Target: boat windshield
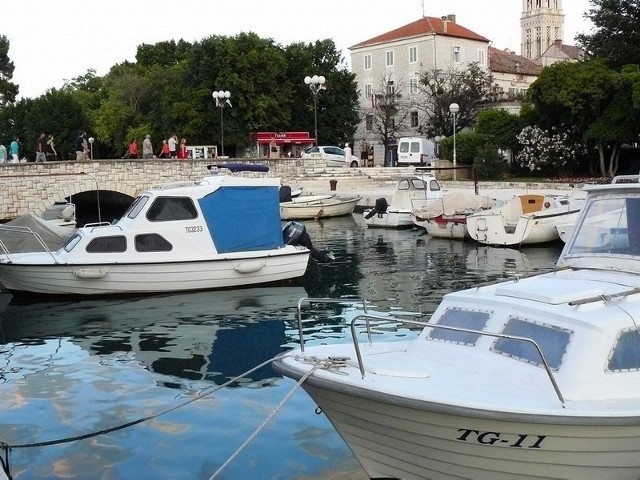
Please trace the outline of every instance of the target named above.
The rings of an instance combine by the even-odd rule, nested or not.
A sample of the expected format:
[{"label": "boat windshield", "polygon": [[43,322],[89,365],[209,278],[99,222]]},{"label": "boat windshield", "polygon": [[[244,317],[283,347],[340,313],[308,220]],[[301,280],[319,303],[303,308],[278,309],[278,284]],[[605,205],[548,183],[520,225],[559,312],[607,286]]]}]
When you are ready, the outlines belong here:
[{"label": "boat windshield", "polygon": [[568,255],[597,254],[614,254],[640,256],[640,196],[626,196],[609,196],[595,199],[587,204],[585,213],[570,244],[568,251]]}]

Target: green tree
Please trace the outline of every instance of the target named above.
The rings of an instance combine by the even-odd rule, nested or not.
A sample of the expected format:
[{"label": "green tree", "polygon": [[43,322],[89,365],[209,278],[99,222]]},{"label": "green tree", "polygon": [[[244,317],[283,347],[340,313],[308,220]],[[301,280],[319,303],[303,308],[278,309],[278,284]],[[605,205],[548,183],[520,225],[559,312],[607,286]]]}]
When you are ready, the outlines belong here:
[{"label": "green tree", "polygon": [[579,34],[576,38],[578,42],[591,56],[603,59],[609,67],[618,69],[627,64],[640,64],[640,51],[637,47],[640,42],[640,31],[637,27],[640,23],[640,0],[590,0],[591,8],[585,15],[592,21],[594,27],[590,33]]},{"label": "green tree", "polygon": [[8,55],[9,51],[10,43],[7,37],[3,35],[0,35],[0,109],[14,103],[19,91],[18,86],[11,82],[15,66]]},{"label": "green tree", "polygon": [[326,39],[309,44],[296,43],[285,48],[285,55],[287,62],[287,77],[291,82],[293,97],[291,107],[290,129],[312,132],[314,128],[313,117],[313,100],[309,88],[303,80],[306,75],[324,75],[326,80],[325,87],[317,96],[318,108],[318,134],[321,144],[340,144],[352,141],[359,121],[357,85],[354,74],[350,73],[341,54],[337,49],[333,40]]},{"label": "green tree", "polygon": [[581,143],[590,151],[592,146],[599,154],[590,164],[590,172],[595,173],[596,168],[602,176],[613,175],[617,172],[621,144],[634,142],[638,134],[639,109],[634,105],[633,97],[634,85],[638,77],[631,66],[625,73],[619,73],[609,68],[603,60],[596,59],[588,62],[558,63],[547,67],[529,89],[528,100],[533,104],[533,117],[542,129],[567,134],[567,141],[577,146]]},{"label": "green tree", "polygon": [[480,134],[486,134],[491,138],[491,142],[497,149],[515,151],[518,147],[517,135],[519,134],[523,127],[521,116],[510,113],[503,109],[491,109],[483,110],[478,113],[475,131]]}]

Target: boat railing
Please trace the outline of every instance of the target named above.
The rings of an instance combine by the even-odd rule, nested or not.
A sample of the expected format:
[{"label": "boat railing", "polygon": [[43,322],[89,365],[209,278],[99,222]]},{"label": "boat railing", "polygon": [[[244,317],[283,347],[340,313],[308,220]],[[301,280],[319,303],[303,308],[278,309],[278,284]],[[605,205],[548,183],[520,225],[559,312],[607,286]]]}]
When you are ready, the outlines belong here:
[{"label": "boat railing", "polygon": [[[320,298],[314,298],[302,297],[297,304],[297,317],[301,352],[304,352],[304,338],[302,322],[302,309],[303,305],[322,304],[344,304],[348,303],[353,304],[361,304],[364,312],[367,313],[367,301],[360,299],[352,299]],[[369,342],[371,342],[371,332],[369,323],[367,321],[367,330],[369,338]]]},{"label": "boat railing", "polygon": [[[21,234],[27,236],[32,236],[43,249],[46,252],[51,256],[55,263],[59,263],[56,259],[52,252],[38,233],[33,231],[31,228],[24,226],[4,225],[0,225],[0,232],[8,232]],[[0,251],[6,258],[9,263],[12,263],[11,256],[12,254],[2,239],[0,239]]]},{"label": "boat railing", "polygon": [[357,337],[356,324],[359,320],[365,320],[367,329],[369,345],[371,343],[370,320],[390,322],[389,321],[416,326],[433,328],[473,334],[475,335],[506,339],[528,343],[534,347],[556,394],[561,403],[564,407],[565,401],[554,375],[540,347],[536,341],[530,338],[506,334],[481,331],[459,327],[448,326],[392,316],[371,315],[366,312],[353,318],[350,324],[351,334],[360,372],[363,379],[365,376],[365,371],[364,364],[360,350],[359,342]]},{"label": "boat railing", "polygon": [[91,228],[92,229],[101,227],[114,226],[115,226],[122,230],[122,228],[116,225],[114,225],[109,222],[94,222],[92,223],[88,223],[83,226],[83,228],[87,229]]},{"label": "boat railing", "polygon": [[149,190],[163,190],[175,188],[190,187],[198,185],[198,182],[192,181],[177,181],[175,182],[166,183],[160,184],[155,184],[150,187],[149,186]]}]

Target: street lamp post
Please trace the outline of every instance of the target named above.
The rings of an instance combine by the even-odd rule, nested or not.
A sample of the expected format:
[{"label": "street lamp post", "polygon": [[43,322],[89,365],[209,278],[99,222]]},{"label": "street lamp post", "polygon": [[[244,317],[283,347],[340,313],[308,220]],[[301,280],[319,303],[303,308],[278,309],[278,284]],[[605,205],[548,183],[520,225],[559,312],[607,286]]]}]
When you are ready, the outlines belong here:
[{"label": "street lamp post", "polygon": [[457,103],[453,103],[449,105],[449,110],[453,115],[453,152],[454,182],[457,178],[456,171],[457,163],[456,137],[456,116],[460,109],[459,105]]},{"label": "street lamp post", "polygon": [[436,156],[439,160],[440,156],[440,144],[446,137],[443,135],[438,135],[434,137],[434,141],[436,145]]},{"label": "street lamp post", "polygon": [[231,93],[228,91],[213,91],[212,96],[216,102],[216,107],[220,107],[221,127],[221,156],[225,157],[224,148],[224,130],[223,111],[225,106],[232,107],[230,100]]},{"label": "street lamp post", "polygon": [[93,160],[93,144],[95,140],[93,137],[89,137],[88,140],[89,145],[90,143],[90,155],[92,162]]},{"label": "street lamp post", "polygon": [[315,133],[314,131],[316,146],[320,143],[318,143],[317,116],[317,94],[320,90],[324,88],[325,78],[324,76],[313,75],[312,77],[308,76],[304,77],[304,82],[308,85],[313,95],[314,105],[314,123]]}]

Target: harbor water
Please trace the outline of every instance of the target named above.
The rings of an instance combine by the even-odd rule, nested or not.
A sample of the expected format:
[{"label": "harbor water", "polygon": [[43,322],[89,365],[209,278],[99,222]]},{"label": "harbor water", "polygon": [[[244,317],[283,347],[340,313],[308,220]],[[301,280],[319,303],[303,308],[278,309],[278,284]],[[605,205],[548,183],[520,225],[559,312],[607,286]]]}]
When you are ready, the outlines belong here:
[{"label": "harbor water", "polygon": [[[304,328],[307,344],[351,341],[347,325],[362,307],[347,300],[365,299],[374,311],[432,313],[445,293],[485,282],[552,269],[563,245],[514,249],[486,247],[473,243],[430,238],[424,231],[367,229],[358,214],[350,217],[304,222],[315,247],[332,250],[337,260],[323,265],[311,261],[305,277],[298,281],[276,286],[195,293],[107,299],[28,299],[0,293],[0,440],[11,446],[10,465],[14,479],[339,479],[364,480],[367,476],[315,404],[294,381],[276,374],[267,361],[299,344],[296,303],[300,297],[345,298],[344,304],[322,304],[304,310]],[[416,336],[418,331],[385,325],[375,330],[374,340],[400,340]],[[265,361],[267,365],[228,383]]]}]

